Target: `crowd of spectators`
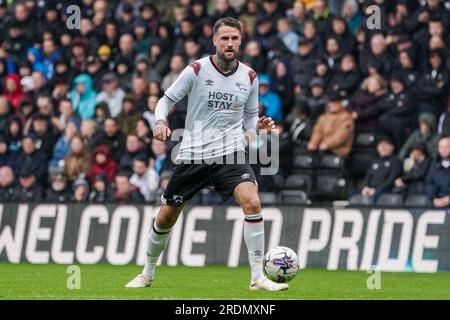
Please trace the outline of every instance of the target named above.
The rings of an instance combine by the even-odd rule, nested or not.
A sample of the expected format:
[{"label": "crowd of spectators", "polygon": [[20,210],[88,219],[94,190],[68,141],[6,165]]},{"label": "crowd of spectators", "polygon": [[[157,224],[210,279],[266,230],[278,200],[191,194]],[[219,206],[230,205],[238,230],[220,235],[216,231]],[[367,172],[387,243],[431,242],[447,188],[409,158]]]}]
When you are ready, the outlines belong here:
[{"label": "crowd of spectators", "polygon": [[[0,118],[0,201],[148,202],[157,199],[167,184],[171,170],[171,144],[152,139],[156,102],[188,64],[215,51],[211,39],[213,22],[222,17],[236,17],[243,26],[240,60],[254,69],[259,75],[260,114],[272,117],[277,125],[275,132],[281,140],[281,167],[276,177],[262,177],[261,191],[277,192],[283,188],[283,179],[291,174],[293,160],[297,154],[311,154],[319,159],[325,155],[334,155],[351,164],[355,142],[361,134],[377,136],[376,155],[366,163],[360,180],[349,184],[348,194],[376,197],[386,192],[428,195],[435,206],[450,206],[450,116],[449,80],[450,64],[450,1],[436,0],[181,0],[177,1],[143,0],[76,0],[8,1],[0,0]],[[174,105],[169,114],[170,128],[175,129],[184,127],[188,98]],[[67,8],[78,4],[81,14],[79,28],[69,28]],[[370,5],[377,5],[380,10],[370,11]],[[379,20],[379,25],[372,29],[374,18]]]}]

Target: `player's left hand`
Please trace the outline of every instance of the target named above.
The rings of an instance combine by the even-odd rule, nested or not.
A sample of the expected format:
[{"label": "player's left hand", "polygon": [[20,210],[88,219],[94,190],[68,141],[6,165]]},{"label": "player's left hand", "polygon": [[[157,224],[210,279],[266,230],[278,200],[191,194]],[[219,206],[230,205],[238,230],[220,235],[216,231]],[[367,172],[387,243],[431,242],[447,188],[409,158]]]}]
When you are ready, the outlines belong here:
[{"label": "player's left hand", "polygon": [[259,118],[257,125],[257,129],[260,130],[267,130],[267,132],[270,132],[272,128],[273,130],[275,127],[275,123],[272,119],[271,117],[267,117],[263,116]]}]

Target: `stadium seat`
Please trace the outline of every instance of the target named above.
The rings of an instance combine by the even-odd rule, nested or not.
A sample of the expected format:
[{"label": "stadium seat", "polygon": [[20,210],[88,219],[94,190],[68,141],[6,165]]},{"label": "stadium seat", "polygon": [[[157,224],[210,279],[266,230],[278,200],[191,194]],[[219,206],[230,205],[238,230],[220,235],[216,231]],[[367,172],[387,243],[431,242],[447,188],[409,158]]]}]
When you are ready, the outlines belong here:
[{"label": "stadium seat", "polygon": [[424,195],[425,191],[425,181],[423,180],[419,180],[417,181],[410,181],[412,182],[408,183],[408,187],[407,189],[408,191],[407,196],[420,195]]},{"label": "stadium seat", "polygon": [[308,141],[296,141],[295,143],[294,141],[294,146],[293,153],[294,155],[301,154],[308,154],[309,152],[307,149],[307,147]]},{"label": "stadium seat", "polygon": [[314,160],[312,155],[308,154],[298,154],[300,155],[296,155],[293,162],[293,168],[300,169],[311,169],[313,168]]},{"label": "stadium seat", "polygon": [[318,168],[324,169],[339,170],[343,170],[345,165],[345,159],[342,157],[334,155],[325,155],[323,156],[322,156],[319,163]]},{"label": "stadium seat", "polygon": [[277,203],[277,195],[276,193],[268,192],[260,192],[259,195],[261,204],[264,205],[272,205]]},{"label": "stadium seat", "polygon": [[401,206],[403,203],[403,196],[400,194],[390,193],[386,193],[381,195],[380,196],[376,202],[376,205],[383,206]]},{"label": "stadium seat", "polygon": [[365,177],[366,172],[369,165],[373,160],[376,156],[376,152],[375,149],[367,148],[358,148],[353,150],[349,158],[347,166],[349,175],[356,179]]},{"label": "stadium seat", "polygon": [[291,190],[302,190],[306,192],[309,194],[311,190],[311,179],[310,177],[306,175],[295,174],[287,177],[285,181],[284,189]]},{"label": "stadium seat", "polygon": [[365,197],[360,194],[356,194],[351,197],[349,201],[350,203],[350,205],[357,206],[368,206],[373,205],[374,201],[373,197]]},{"label": "stadium seat", "polygon": [[428,197],[429,196],[424,195],[411,195],[407,197],[404,203],[405,206],[418,207],[426,207],[431,206],[432,203]]},{"label": "stadium seat", "polygon": [[311,177],[313,176],[314,168],[314,160],[313,156],[309,153],[304,153],[306,154],[300,154],[294,155],[293,162],[292,160],[291,174],[298,174],[307,175]]},{"label": "stadium seat", "polygon": [[313,168],[314,168],[314,159],[312,155],[310,154],[299,154],[294,157],[294,159],[292,165],[292,169],[294,172],[301,173],[311,173]]},{"label": "stadium seat", "polygon": [[347,165],[348,173],[355,181],[353,181],[355,185],[357,185],[356,181],[364,177],[368,166],[376,156],[376,136],[371,133],[359,133],[356,137]]},{"label": "stadium seat", "polygon": [[284,204],[293,204],[304,205],[308,204],[308,199],[307,195],[304,191],[296,190],[282,190],[280,193],[280,202]]},{"label": "stadium seat", "polygon": [[283,189],[285,184],[285,178],[281,174],[279,175],[273,175],[272,178],[274,185],[277,189],[278,190]]},{"label": "stadium seat", "polygon": [[357,147],[374,147],[375,145],[376,138],[374,134],[368,133],[361,133],[356,136],[354,146]]},{"label": "stadium seat", "polygon": [[347,183],[340,173],[318,173],[316,179],[316,190],[315,192],[319,198],[324,199],[341,199],[344,195],[346,189]]}]

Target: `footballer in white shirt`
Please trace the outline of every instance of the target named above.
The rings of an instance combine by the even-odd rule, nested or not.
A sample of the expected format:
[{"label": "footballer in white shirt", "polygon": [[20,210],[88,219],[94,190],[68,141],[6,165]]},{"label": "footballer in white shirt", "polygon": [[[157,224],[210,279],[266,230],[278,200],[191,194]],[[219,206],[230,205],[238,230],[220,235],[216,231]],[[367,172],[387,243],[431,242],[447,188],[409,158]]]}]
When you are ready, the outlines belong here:
[{"label": "footballer in white shirt", "polygon": [[258,117],[258,79],[255,71],[237,60],[241,39],[241,25],[235,18],[221,18],[214,25],[213,43],[216,49],[216,54],[198,60],[187,66],[158,102],[155,112],[156,122],[154,137],[163,141],[172,135],[167,123],[167,116],[170,108],[188,94],[188,105],[183,139],[179,147],[171,180],[161,198],[162,204],[150,234],[146,252],[147,256],[143,272],[125,286],[130,288],[150,287],[154,279],[156,264],[168,241],[171,230],[185,205],[198,191],[211,185],[225,201],[232,195],[240,205],[244,214],[244,239],[247,247],[251,273],[249,290],[260,290],[279,291],[289,289],[286,283],[274,283],[263,276],[264,238],[264,227],[255,175],[245,156],[245,133],[250,132],[254,134],[260,129],[269,131],[275,126],[271,118]]}]

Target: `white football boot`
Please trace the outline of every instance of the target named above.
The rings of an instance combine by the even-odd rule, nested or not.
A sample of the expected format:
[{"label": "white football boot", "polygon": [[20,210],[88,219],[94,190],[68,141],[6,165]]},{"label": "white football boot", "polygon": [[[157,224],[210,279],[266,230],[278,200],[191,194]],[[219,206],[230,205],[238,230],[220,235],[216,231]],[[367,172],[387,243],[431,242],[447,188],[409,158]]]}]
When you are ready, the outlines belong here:
[{"label": "white football boot", "polygon": [[255,290],[278,291],[284,291],[288,289],[289,285],[285,283],[276,283],[264,277],[253,282],[251,282],[249,289],[250,290],[254,291]]},{"label": "white football boot", "polygon": [[139,288],[150,287],[153,281],[153,277],[151,277],[145,274],[140,274],[137,276],[124,287],[129,288]]}]

